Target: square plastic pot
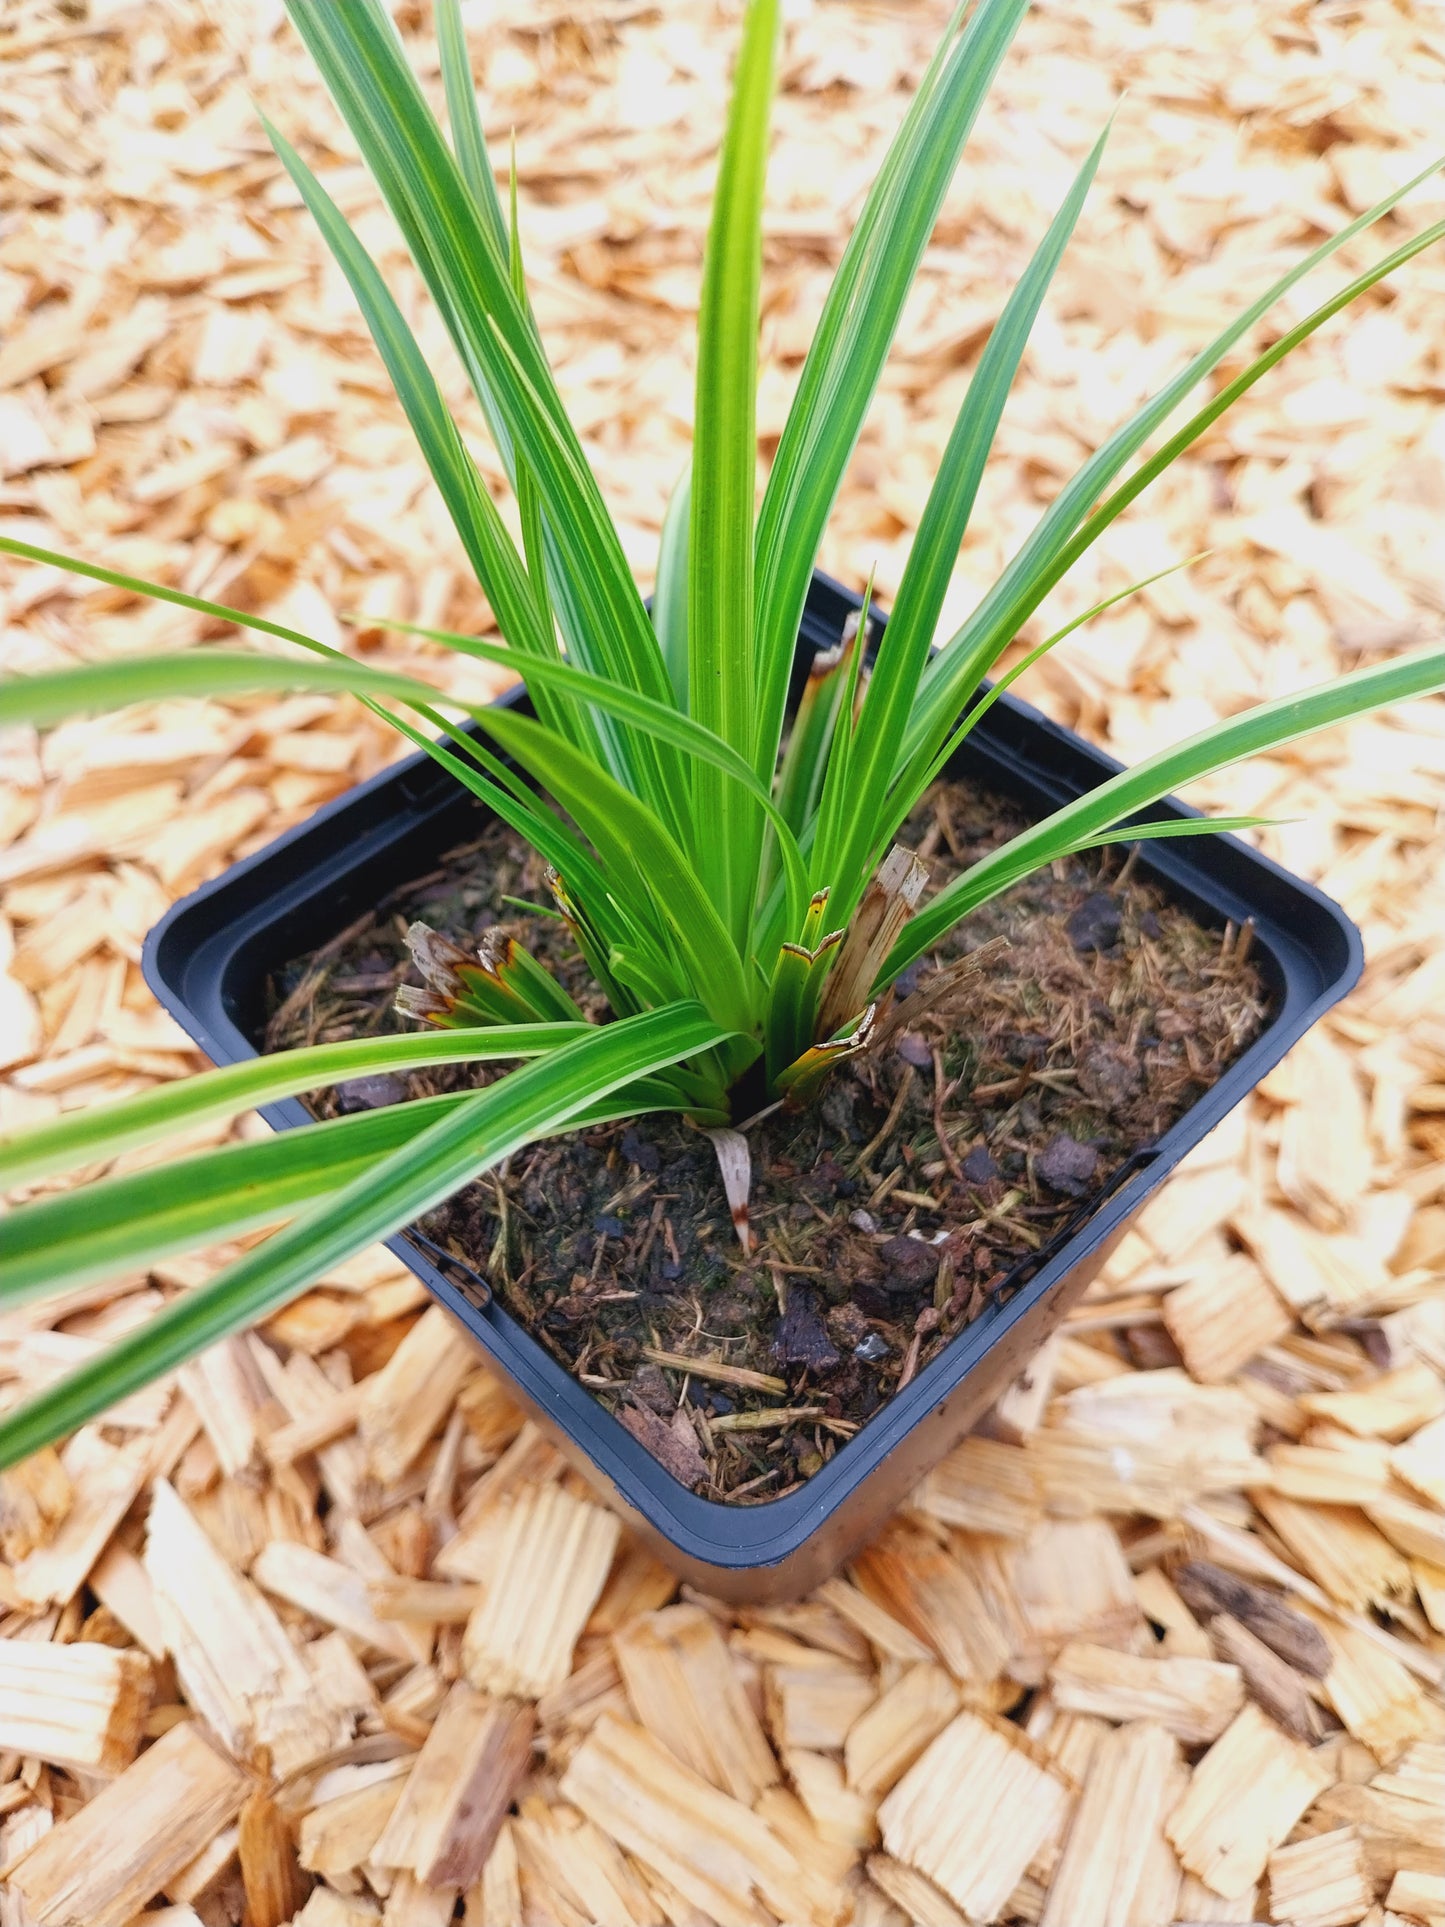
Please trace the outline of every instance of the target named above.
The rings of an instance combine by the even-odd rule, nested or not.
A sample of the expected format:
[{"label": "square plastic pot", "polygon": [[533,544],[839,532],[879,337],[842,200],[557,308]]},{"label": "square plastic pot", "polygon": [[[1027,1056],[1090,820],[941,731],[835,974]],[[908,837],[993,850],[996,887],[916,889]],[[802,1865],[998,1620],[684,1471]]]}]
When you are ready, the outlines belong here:
[{"label": "square plastic pot", "polygon": [[[468,1285],[465,1271],[406,1232],[390,1240],[392,1249],[466,1327],[536,1419],[660,1556],[699,1587],[731,1601],[762,1602],[797,1596],[827,1578],[873,1534],[916,1482],[967,1432],[1020,1373],[1098,1270],[1133,1218],[1181,1160],[1356,981],[1363,961],[1359,933],[1335,902],[1231,836],[1211,835],[1141,846],[1142,868],[1206,926],[1253,920],[1255,954],[1271,991],[1271,1012],[1262,1031],[1210,1091],[1116,1177],[981,1315],[798,1491],[759,1505],[731,1506],[697,1496],[672,1478],[617,1421],[501,1308]],[[356,788],[174,906],[147,940],[143,968],[155,995],[218,1065],[255,1055],[266,1022],[267,979],[287,961],[329,939],[399,886],[425,873],[441,853],[475,835],[485,808],[422,753]],[[1112,775],[1120,765],[1023,703],[1005,697],[992,707],[951,766],[1021,804],[1035,818]],[[820,573],[813,582],[799,637],[795,693],[816,651],[835,645],[857,598]],[[282,1130],[311,1121],[298,1100],[265,1107],[267,1121]],[[1194,814],[1172,803],[1163,813]]]}]

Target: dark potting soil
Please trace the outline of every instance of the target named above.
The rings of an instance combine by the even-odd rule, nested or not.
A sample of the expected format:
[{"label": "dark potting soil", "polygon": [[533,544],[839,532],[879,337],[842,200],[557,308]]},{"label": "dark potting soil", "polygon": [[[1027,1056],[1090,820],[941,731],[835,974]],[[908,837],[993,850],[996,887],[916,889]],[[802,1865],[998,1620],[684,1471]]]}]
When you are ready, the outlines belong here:
[{"label": "dark potting soil", "polygon": [[[711,1141],[680,1118],[655,1115],[540,1142],[454,1195],[418,1228],[488,1281],[508,1310],[684,1483],[708,1497],[754,1503],[779,1496],[813,1473],[1107,1187],[1111,1177],[1204,1093],[1259,1030],[1268,1006],[1263,981],[1236,932],[1205,929],[1112,851],[1058,861],[982,908],[916,967],[916,978],[995,937],[1007,940],[947,1003],[838,1073],[810,1110],[773,1113],[751,1129],[753,1250],[745,1257],[732,1225]],[[540,859],[497,823],[321,948],[293,962],[274,986],[267,1049],[408,1029],[391,1007],[399,983],[417,981],[402,939],[416,919],[465,944],[499,922],[550,966],[590,1016],[607,1010],[560,923],[507,900],[547,901]],[[962,780],[938,785],[902,834],[940,885],[1025,825],[1016,808]],[[312,1110],[327,1117],[481,1084],[502,1073],[495,1067],[458,1066],[362,1078],[314,1097]]]}]

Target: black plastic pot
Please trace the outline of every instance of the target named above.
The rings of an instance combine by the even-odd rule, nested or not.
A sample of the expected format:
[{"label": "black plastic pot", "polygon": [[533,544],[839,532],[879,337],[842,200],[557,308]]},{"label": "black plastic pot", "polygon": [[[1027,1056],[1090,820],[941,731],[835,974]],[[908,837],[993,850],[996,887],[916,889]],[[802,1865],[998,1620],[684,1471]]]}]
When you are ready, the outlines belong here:
[{"label": "black plastic pot", "polygon": [[[1153,878],[1206,925],[1254,920],[1256,953],[1272,992],[1272,1014],[1260,1035],[1211,1090],[1150,1149],[1129,1162],[1106,1193],[1086,1202],[1064,1236],[1031,1259],[1017,1281],[797,1492],[757,1506],[731,1506],[700,1498],[676,1481],[499,1306],[472,1303],[462,1269],[405,1232],[390,1246],[469,1330],[541,1423],[659,1554],[702,1588],[730,1600],[755,1602],[795,1596],[820,1582],[848,1558],[1015,1378],[1097,1271],[1129,1223],[1176,1165],[1355,981],[1363,962],[1358,931],[1335,903],[1237,840],[1215,835],[1142,846],[1142,863]],[[329,939],[399,885],[425,873],[438,855],[474,834],[481,805],[422,753],[360,786],[172,908],[146,942],[144,974],[160,1000],[216,1063],[252,1057],[264,1027],[267,978],[285,962]],[[1119,765],[1023,703],[1004,697],[971,734],[955,766],[1039,815],[1112,775]],[[857,598],[819,573],[811,589],[799,639],[797,685],[816,651],[834,645]],[[265,1107],[266,1120],[281,1130],[310,1121],[299,1101]],[[1165,805],[1162,814],[1192,815],[1183,805]]]}]

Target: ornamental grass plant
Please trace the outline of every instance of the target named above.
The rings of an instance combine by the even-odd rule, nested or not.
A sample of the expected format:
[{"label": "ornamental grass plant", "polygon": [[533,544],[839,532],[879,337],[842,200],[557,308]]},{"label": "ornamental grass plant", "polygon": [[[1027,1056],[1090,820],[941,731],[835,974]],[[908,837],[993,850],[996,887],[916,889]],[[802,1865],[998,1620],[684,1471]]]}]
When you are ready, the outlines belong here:
[{"label": "ornamental grass plant", "polygon": [[[407,1107],[382,1150],[349,1117],[322,1121],[270,1143],[233,1144],[24,1203],[5,1220],[0,1299],[11,1305],[265,1227],[281,1228],[79,1371],[0,1419],[0,1463],[32,1452],[286,1299],[358,1249],[403,1227],[532,1140],[642,1113],[677,1112],[714,1134],[730,1191],[746,1194],[745,1123],[770,1107],[814,1104],[836,1066],[876,1046],[899,1017],[894,985],[972,912],[1042,865],[1102,844],[1246,828],[1253,818],[1150,818],[1150,808],[1187,782],[1346,718],[1445,687],[1445,649],[1387,661],[1244,712],[1119,774],[1003,843],[934,893],[899,830],[1000,692],[1106,603],[1054,633],[990,686],[988,679],[1019,632],[1098,536],[1294,347],[1445,234],[1445,221],[1403,240],[1240,365],[1234,351],[1277,302],[1345,243],[1386,217],[1438,161],[1320,243],[1210,342],[1085,461],[960,628],[941,634],[945,597],[1012,383],[1104,152],[1104,129],[988,336],[949,438],[886,626],[870,654],[868,609],[839,649],[816,664],[793,714],[788,702],[798,628],[824,530],[945,195],[1028,0],[976,0],[952,19],[848,239],[761,495],[757,479],[756,399],[764,192],[781,0],[747,0],[703,266],[692,461],[668,511],[651,606],[642,599],[579,437],[564,409],[527,296],[514,183],[504,195],[483,136],[458,0],[436,0],[446,128],[430,108],[380,0],[288,0],[289,11],[402,234],[476,395],[516,499],[511,523],[491,497],[408,324],[358,237],[301,155],[268,123],[268,135],[350,284],[499,630],[501,642],[424,628],[415,633],[521,676],[531,707],[464,707],[415,678],[381,671],[280,624],[10,538],[0,549],[257,632],[280,646],[246,652],[213,646],[6,680],[0,687],[0,724],[45,727],[81,712],[144,701],[274,690],[347,691],[367,703],[510,826],[546,863],[552,902],[604,1005],[596,1022],[542,963],[504,935],[472,955],[423,930],[413,940],[425,987],[403,993],[415,1032],[284,1051],[61,1118],[0,1142],[0,1182],[8,1189],[76,1170],[267,1102],[364,1075],[499,1061],[517,1066],[488,1084]],[[979,961],[970,955],[924,973],[911,999],[949,994]]]}]

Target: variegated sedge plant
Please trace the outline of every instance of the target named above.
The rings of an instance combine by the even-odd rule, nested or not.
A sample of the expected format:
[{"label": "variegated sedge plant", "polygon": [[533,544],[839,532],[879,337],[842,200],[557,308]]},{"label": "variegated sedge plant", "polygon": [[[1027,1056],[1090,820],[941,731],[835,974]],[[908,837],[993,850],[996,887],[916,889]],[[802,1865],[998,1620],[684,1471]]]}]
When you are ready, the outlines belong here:
[{"label": "variegated sedge plant", "polygon": [[11,539],[0,548],[269,635],[286,653],[201,648],[6,680],[0,722],[41,726],[108,705],[286,689],[350,691],[422,746],[546,859],[557,906],[611,1011],[590,1023],[554,977],[512,941],[470,958],[431,938],[419,947],[431,986],[408,999],[421,1031],[281,1052],[70,1115],[0,1142],[0,1184],[9,1187],[87,1166],[252,1106],[370,1072],[511,1059],[519,1066],[488,1084],[175,1159],[21,1205],[5,1219],[0,1291],[8,1305],[262,1227],[282,1227],[95,1361],[0,1420],[0,1462],[16,1460],[280,1303],[351,1252],[421,1216],[466,1181],[538,1137],[647,1111],[682,1112],[707,1129],[734,1127],[761,1102],[807,1103],[833,1064],[865,1045],[896,980],[974,909],[1041,864],[1098,844],[1238,825],[1136,817],[1179,785],[1357,713],[1445,687],[1445,650],[1387,662],[1240,714],[1104,783],[1000,847],[923,902],[920,865],[894,841],[919,800],[990,703],[983,679],[1070,567],[1146,487],[1297,344],[1445,233],[1442,222],[1397,245],[1251,358],[1125,477],[1127,466],[1287,290],[1398,205],[1410,181],[1301,258],[1083,463],[960,630],[938,639],[944,599],[1010,385],[1104,150],[1102,133],[994,326],[966,392],[872,665],[861,634],[811,676],[791,730],[786,705],[799,623],[820,540],[944,195],[1028,0],[979,0],[953,17],[867,198],[824,307],[759,505],[755,425],[762,205],[781,0],[748,0],[703,267],[691,477],[670,506],[649,612],[555,384],[524,286],[514,190],[505,207],[484,141],[457,0],[435,0],[449,140],[426,102],[380,0],[289,0],[289,10],[395,219],[463,364],[515,493],[520,543],[510,533],[379,270],[304,159],[272,128],[273,145],[349,281],[506,644],[418,631],[523,677],[533,710],[462,706],[414,678],[369,667],[281,625]]}]

